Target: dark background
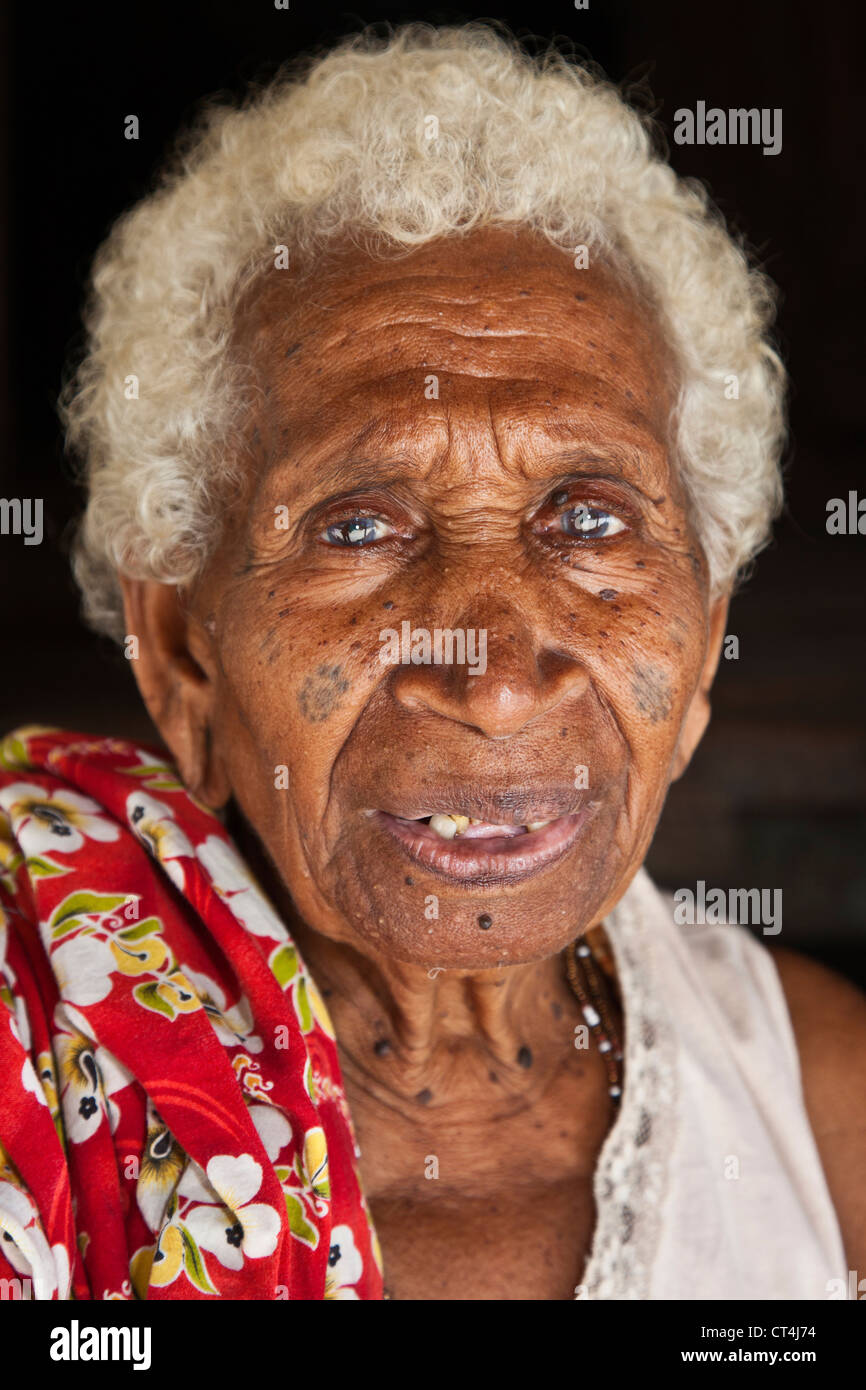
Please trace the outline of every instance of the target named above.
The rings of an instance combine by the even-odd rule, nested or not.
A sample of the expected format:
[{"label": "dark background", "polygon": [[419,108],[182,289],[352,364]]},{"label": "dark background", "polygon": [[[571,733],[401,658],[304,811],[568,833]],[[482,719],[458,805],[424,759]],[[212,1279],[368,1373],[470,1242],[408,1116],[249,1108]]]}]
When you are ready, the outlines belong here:
[{"label": "dark background", "polygon": [[[591,0],[587,12],[562,3],[511,5],[496,14],[521,36],[563,36],[656,112],[672,143],[673,112],[703,99],[709,106],[783,108],[783,150],[769,158],[757,147],[671,147],[676,170],[707,182],[730,222],[743,231],[782,292],[779,340],[793,377],[787,511],[748,585],[733,603],[728,629],[740,639],[739,661],[722,661],[715,692],[715,719],[684,781],[672,790],[648,863],[662,884],[783,888],[785,925],[774,943],[805,949],[866,985],[866,739],[864,735],[864,537],[826,535],[826,500],[857,488],[866,496],[862,467],[866,405],[860,348],[864,303],[863,114],[854,79],[864,37],[859,6],[791,4],[789,0],[698,5],[689,0]],[[80,504],[53,411],[63,363],[79,338],[78,316],[89,260],[116,215],[144,192],[173,135],[205,94],[240,92],[249,79],[269,75],[288,57],[374,22],[422,19],[440,24],[490,16],[483,10],[369,5],[357,13],[320,0],[291,0],[290,11],[277,11],[270,0],[152,0],[145,6],[107,4],[20,5],[0,18],[0,48],[11,68],[3,99],[0,182],[10,210],[0,233],[6,334],[0,345],[0,424],[4,445],[0,495],[45,498],[45,543],[25,548],[21,537],[1,537],[0,730],[37,721],[101,733],[153,738],[127,663],[109,642],[84,630],[66,560],[69,529]],[[124,116],[139,115],[140,140],[123,139]]]}]

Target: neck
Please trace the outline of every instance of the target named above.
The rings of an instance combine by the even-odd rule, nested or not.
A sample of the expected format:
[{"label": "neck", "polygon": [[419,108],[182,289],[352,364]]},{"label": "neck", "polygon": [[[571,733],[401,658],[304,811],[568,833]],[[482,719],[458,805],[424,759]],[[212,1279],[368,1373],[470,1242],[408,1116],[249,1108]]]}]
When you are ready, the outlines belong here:
[{"label": "neck", "polygon": [[452,970],[408,964],[340,940],[316,931],[296,916],[289,895],[253,833],[240,817],[232,817],[231,829],[257,876],[282,912],[316,986],[323,995],[336,1032],[345,1086],[352,1100],[367,1098],[389,1105],[410,1101],[477,1116],[477,1108],[539,1096],[573,1057],[574,1025],[583,1021],[558,954],[538,961],[478,971]]},{"label": "neck", "polygon": [[577,1020],[576,1005],[558,956],[536,962],[477,972],[432,969],[366,954],[297,923],[294,936],[314,980],[324,995],[337,1034],[346,1087],[383,1099],[420,1100],[422,1104],[475,1104],[480,1096],[489,1101],[491,1072],[502,1085],[494,1095],[515,1098],[540,1089],[558,1072],[573,1043],[573,1021]]}]

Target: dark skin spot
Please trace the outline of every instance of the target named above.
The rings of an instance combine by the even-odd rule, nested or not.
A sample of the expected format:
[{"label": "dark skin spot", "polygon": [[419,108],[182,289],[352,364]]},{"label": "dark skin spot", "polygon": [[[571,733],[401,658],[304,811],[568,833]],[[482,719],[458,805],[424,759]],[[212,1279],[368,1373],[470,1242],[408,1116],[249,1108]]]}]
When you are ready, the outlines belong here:
[{"label": "dark skin spot", "polygon": [[528,1046],[524,1045],[519,1050],[517,1056],[518,1065],[525,1069],[531,1068],[533,1062],[533,1058],[531,1050]]},{"label": "dark skin spot", "polygon": [[432,1091],[428,1088],[424,1088],[416,1094],[415,1098],[418,1103],[424,1105],[429,1104],[433,1097]]},{"label": "dark skin spot", "polygon": [[607,588],[599,591],[599,597],[606,601],[610,601],[618,597],[618,591]]},{"label": "dark skin spot", "polygon": [[349,690],[349,682],[342,675],[342,667],[338,665],[333,666],[321,665],[314,676],[306,677],[298,694],[298,705],[303,716],[309,723],[318,723],[326,721],[339,706],[341,696]]},{"label": "dark skin spot", "polygon": [[488,914],[481,914],[478,919],[478,925],[483,930],[489,930],[492,925],[492,917]]},{"label": "dark skin spot", "polygon": [[392,1049],[390,1041],[386,1038],[379,1038],[374,1044],[373,1050],[376,1055],[382,1057],[387,1056],[391,1053]]},{"label": "dark skin spot", "polygon": [[393,601],[388,600],[383,603],[383,608],[390,611],[394,606]]},{"label": "dark skin spot", "polygon": [[287,349],[285,353],[285,357],[288,358],[292,356],[299,350],[302,345],[300,341],[295,343]]},{"label": "dark skin spot", "polygon": [[650,665],[635,666],[631,689],[639,709],[654,725],[669,718],[672,707],[672,695],[670,685],[666,675],[660,668]]}]

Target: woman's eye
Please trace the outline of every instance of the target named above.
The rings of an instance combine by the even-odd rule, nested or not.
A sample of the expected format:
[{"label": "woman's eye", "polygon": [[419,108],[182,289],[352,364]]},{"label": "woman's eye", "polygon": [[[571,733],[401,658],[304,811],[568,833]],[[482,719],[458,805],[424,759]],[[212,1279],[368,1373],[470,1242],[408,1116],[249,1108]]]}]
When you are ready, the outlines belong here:
[{"label": "woman's eye", "polygon": [[385,538],[392,533],[392,528],[385,522],[378,518],[367,516],[357,516],[327,526],[320,538],[333,545],[347,547],[359,547]]},{"label": "woman's eye", "polygon": [[625,524],[612,513],[602,508],[584,504],[580,504],[561,513],[559,519],[563,530],[566,534],[580,537],[597,538],[614,535],[625,530]]}]

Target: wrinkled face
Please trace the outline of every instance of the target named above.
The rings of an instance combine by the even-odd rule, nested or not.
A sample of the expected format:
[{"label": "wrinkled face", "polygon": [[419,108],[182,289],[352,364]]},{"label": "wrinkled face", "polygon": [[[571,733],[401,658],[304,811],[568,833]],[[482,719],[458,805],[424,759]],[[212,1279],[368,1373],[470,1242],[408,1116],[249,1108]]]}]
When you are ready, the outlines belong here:
[{"label": "wrinkled face", "polygon": [[354,251],[300,286],[290,271],[271,271],[240,330],[261,382],[244,488],[191,605],[193,650],[211,688],[210,746],[236,799],[309,924],[330,936],[402,961],[473,969],[540,958],[559,950],[616,903],[645,854],[670,780],[690,754],[704,723],[695,713],[711,629],[705,567],[671,463],[667,424],[677,385],[653,315],[601,265],[577,270],[571,257],[530,234],[502,230],[433,244],[400,259],[374,260]]}]

